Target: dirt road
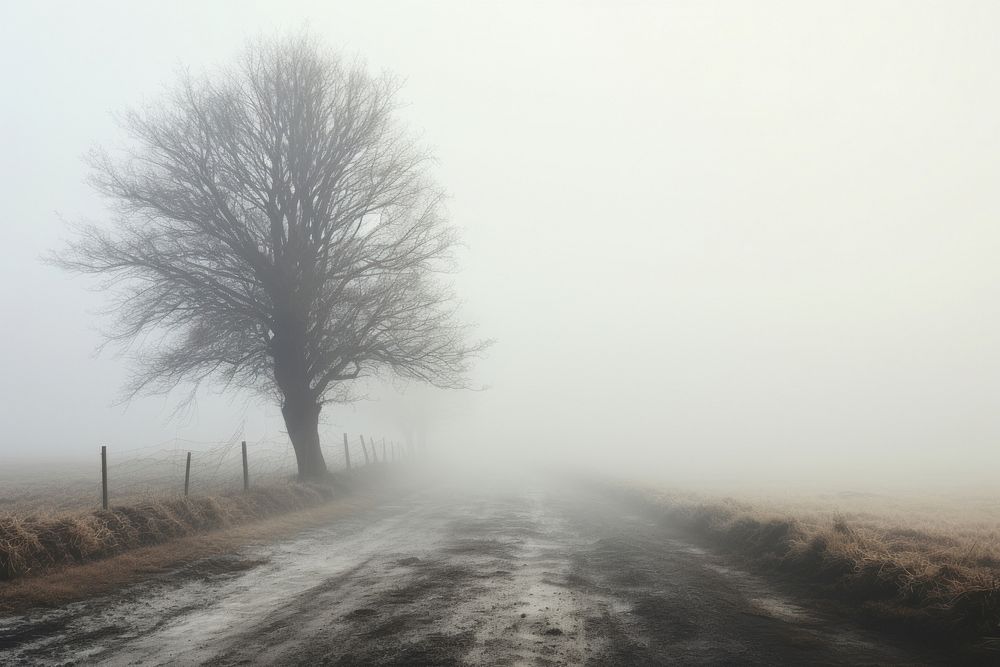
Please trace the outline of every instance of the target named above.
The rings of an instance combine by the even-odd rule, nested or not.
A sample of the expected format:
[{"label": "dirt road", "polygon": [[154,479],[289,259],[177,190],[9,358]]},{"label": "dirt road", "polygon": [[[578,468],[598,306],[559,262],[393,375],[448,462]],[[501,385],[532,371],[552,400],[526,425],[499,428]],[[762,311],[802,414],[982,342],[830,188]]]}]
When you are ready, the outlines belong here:
[{"label": "dirt road", "polygon": [[598,493],[577,487],[558,489],[526,481],[514,488],[484,483],[421,492],[285,542],[249,549],[233,557],[201,561],[169,578],[135,587],[111,598],[26,617],[0,619],[0,663],[134,665],[335,664],[339,665],[424,664],[930,664],[936,661],[794,603],[756,579],[688,543],[654,520]]}]

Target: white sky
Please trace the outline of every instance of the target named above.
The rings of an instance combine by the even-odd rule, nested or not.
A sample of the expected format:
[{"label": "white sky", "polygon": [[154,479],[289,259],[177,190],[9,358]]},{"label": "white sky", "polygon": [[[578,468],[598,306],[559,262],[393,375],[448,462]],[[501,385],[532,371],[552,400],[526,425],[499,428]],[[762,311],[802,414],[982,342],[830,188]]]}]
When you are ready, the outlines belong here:
[{"label": "white sky", "polygon": [[[102,219],[103,205],[85,185],[84,151],[120,140],[113,113],[154,99],[184,65],[196,71],[229,61],[251,36],[303,28],[406,79],[404,121],[436,149],[439,179],[451,194],[450,213],[468,245],[455,283],[482,335],[499,340],[475,376],[491,390],[465,396],[420,395],[430,417],[430,441],[469,449],[629,459],[644,470],[708,477],[809,478],[824,475],[870,483],[987,480],[1000,466],[1000,204],[1000,178],[1000,4],[989,2],[534,2],[528,3],[202,2],[7,2],[0,6],[0,56],[4,257],[0,267],[2,456],[91,453],[99,443],[142,446],[176,436],[224,441],[246,420],[247,436],[283,430],[277,408],[206,395],[192,414],[169,421],[172,402],[142,398],[125,409],[111,406],[126,373],[123,360],[107,353],[94,357],[102,297],[37,259],[67,238],[63,220]],[[392,433],[391,405],[329,408],[324,433],[337,438],[341,430]]]}]

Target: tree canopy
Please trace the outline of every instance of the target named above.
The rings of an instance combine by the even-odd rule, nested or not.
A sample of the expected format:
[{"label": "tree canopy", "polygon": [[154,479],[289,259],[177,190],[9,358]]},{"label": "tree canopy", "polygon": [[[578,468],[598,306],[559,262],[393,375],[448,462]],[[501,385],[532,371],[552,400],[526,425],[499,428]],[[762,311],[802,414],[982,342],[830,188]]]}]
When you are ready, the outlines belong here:
[{"label": "tree canopy", "polygon": [[56,261],[70,270],[101,275],[114,294],[117,325],[110,338],[128,343],[141,340],[131,392],[167,391],[183,383],[215,381],[272,395],[279,399],[303,477],[325,472],[317,434],[319,410],[325,402],[349,399],[352,380],[384,372],[448,387],[463,386],[471,358],[485,348],[456,317],[454,298],[438,276],[451,268],[456,235],[443,216],[442,192],[427,172],[431,157],[404,132],[396,118],[398,83],[388,75],[372,76],[362,64],[346,62],[305,36],[252,43],[236,65],[212,77],[185,76],[159,104],[123,116],[130,142],[128,150],[114,154],[101,150],[92,153],[93,183],[115,206],[113,225],[86,225]]}]

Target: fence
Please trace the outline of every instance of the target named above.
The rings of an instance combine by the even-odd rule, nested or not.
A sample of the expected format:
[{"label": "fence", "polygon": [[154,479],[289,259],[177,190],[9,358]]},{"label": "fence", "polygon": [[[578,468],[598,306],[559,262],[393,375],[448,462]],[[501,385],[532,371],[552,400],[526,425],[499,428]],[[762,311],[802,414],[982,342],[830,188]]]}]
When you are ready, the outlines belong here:
[{"label": "fence", "polygon": [[[196,447],[207,443],[176,440],[173,449],[150,447],[114,451],[105,446],[101,447],[101,470],[100,495],[103,508],[107,509],[111,498],[126,498],[174,493],[188,495],[191,491],[215,493],[249,489],[252,483],[275,483],[293,477],[297,472],[294,452],[289,443],[263,439],[250,443],[235,439],[214,446]],[[405,450],[396,443],[385,438],[378,440],[359,435],[353,447],[360,450],[364,458],[355,457],[354,467],[391,462],[403,457]],[[328,444],[320,445],[329,470],[350,472],[352,468],[350,437],[344,432],[342,446]],[[115,461],[116,453],[124,456],[120,463]],[[192,445],[185,449],[178,444]]]},{"label": "fence", "polygon": [[[156,497],[189,494],[217,494],[238,492],[248,486],[283,483],[294,477],[297,472],[294,452],[286,437],[280,436],[249,439],[239,431],[228,440],[209,442],[175,438],[142,447],[103,446],[82,459],[29,462],[9,461],[0,467],[0,513],[35,516],[81,510],[109,504],[130,504]],[[323,441],[322,450],[329,469],[342,474],[348,470],[348,457],[352,469],[382,461],[382,437],[376,441],[366,434],[364,449],[359,435],[348,435],[345,450],[343,436]],[[385,438],[386,455],[391,459],[394,449],[398,458],[405,449]],[[247,455],[245,468],[243,458],[244,441]]]}]

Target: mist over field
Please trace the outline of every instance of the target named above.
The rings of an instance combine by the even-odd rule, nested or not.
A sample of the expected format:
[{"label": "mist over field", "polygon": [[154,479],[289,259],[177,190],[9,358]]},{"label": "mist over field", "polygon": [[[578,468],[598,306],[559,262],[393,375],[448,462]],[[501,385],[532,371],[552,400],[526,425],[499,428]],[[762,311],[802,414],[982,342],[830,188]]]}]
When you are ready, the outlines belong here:
[{"label": "mist over field", "polygon": [[1000,665],[1000,197],[1000,4],[983,0],[542,1],[183,0],[167,3],[41,1],[0,7],[0,186],[4,196],[0,355],[0,663],[134,665],[717,665]]},{"label": "mist over field", "polygon": [[332,406],[323,413],[322,438],[336,442],[342,433],[375,431],[402,439],[410,422],[433,451],[473,461],[567,460],[603,469],[703,483],[810,483],[865,488],[986,484],[1000,462],[996,403],[1000,390],[996,180],[1000,174],[997,6],[989,2],[709,3],[179,3],[41,3],[6,6],[0,30],[6,104],[1,109],[7,240],[0,295],[6,313],[0,390],[8,420],[3,459],[93,459],[100,444],[128,449],[171,439],[220,442],[241,430],[249,438],[281,436],[284,426],[276,406],[232,392],[203,391],[194,407],[170,419],[179,396],[135,398],[126,408],[114,405],[128,371],[128,354],[95,354],[105,301],[87,282],[38,261],[69,236],[68,222],[108,220],[108,205],[89,188],[81,156],[92,147],[122,144],[114,115],[156,99],[178,71],[211,72],[239,51],[248,37],[306,29],[347,56],[403,77],[401,119],[434,151],[434,173],[448,192],[447,213],[464,241],[451,281],[476,332],[497,342],[474,367],[471,392],[371,386],[372,401]]}]

